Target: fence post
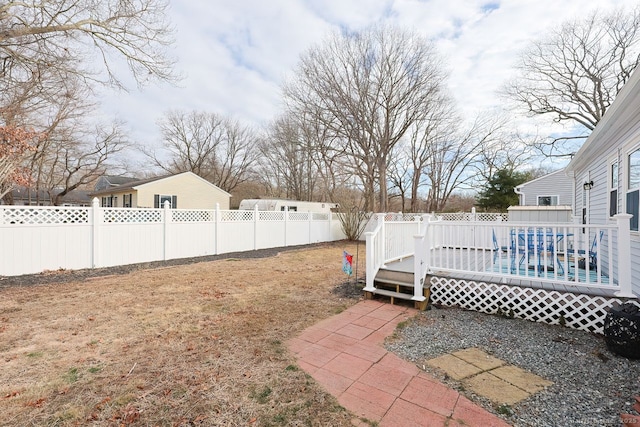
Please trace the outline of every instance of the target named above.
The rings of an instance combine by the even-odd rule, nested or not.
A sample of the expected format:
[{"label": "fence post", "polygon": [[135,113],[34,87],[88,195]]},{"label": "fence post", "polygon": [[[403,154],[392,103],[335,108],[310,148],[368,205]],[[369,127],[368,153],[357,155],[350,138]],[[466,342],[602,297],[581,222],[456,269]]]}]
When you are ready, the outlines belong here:
[{"label": "fence post", "polygon": [[[618,279],[619,291],[616,292],[616,296],[627,298],[636,298],[632,291],[631,274],[631,251],[630,228],[630,220],[632,216],[631,214],[618,214],[613,217],[617,220],[618,240],[618,246],[617,250],[618,260]],[[598,245],[598,250],[600,249],[600,245]]]},{"label": "fence post", "polygon": [[257,203],[254,207],[254,213],[253,211],[254,219],[254,250],[258,250],[257,243],[258,227],[259,215],[258,206]]},{"label": "fence post", "polygon": [[95,196],[92,200],[91,213],[91,239],[92,243],[91,256],[91,265],[93,269],[99,266],[98,260],[99,244],[99,227],[102,223],[102,219],[99,199]]},{"label": "fence post", "polygon": [[308,242],[309,244],[313,243],[312,240],[312,214],[309,210],[307,213],[308,217]]},{"label": "fence post", "polygon": [[220,204],[216,202],[215,209],[215,233],[214,237],[215,241],[215,255],[221,254],[220,253],[220,249],[219,245],[220,239],[219,240],[221,219]]},{"label": "fence post", "polygon": [[288,246],[287,237],[288,233],[289,213],[287,205],[286,207],[285,205],[283,213],[284,217],[284,225],[285,223],[284,230],[284,247]]},{"label": "fence post", "polygon": [[162,216],[163,224],[163,260],[167,261],[167,255],[169,243],[168,230],[168,224],[171,220],[170,202],[166,199],[163,205],[163,212]]},{"label": "fence post", "polygon": [[330,211],[328,214],[328,241],[332,241],[334,240],[333,236],[332,223],[333,212]]}]

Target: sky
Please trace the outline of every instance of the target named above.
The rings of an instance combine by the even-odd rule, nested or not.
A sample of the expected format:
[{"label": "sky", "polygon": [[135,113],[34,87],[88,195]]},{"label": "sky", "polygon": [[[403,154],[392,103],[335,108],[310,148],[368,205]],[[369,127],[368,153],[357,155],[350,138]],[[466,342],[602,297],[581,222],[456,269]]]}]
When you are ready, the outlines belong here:
[{"label": "sky", "polygon": [[[169,18],[175,28],[175,45],[170,54],[177,59],[176,71],[184,77],[177,85],[157,84],[140,89],[131,84],[128,92],[106,92],[102,97],[102,110],[105,116],[126,120],[131,139],[137,144],[149,147],[157,146],[161,139],[157,123],[168,110],[205,111],[232,117],[257,128],[265,126],[281,112],[282,99],[281,84],[292,76],[301,54],[311,47],[324,41],[330,33],[341,30],[356,31],[376,23],[387,23],[419,32],[435,44],[449,73],[448,86],[463,117],[470,121],[476,114],[501,108],[506,102],[497,92],[514,73],[513,66],[519,54],[531,40],[542,37],[548,29],[597,9],[607,11],[619,6],[630,8],[639,3],[635,0],[292,0],[170,0]],[[523,121],[512,112],[514,120]]]}]

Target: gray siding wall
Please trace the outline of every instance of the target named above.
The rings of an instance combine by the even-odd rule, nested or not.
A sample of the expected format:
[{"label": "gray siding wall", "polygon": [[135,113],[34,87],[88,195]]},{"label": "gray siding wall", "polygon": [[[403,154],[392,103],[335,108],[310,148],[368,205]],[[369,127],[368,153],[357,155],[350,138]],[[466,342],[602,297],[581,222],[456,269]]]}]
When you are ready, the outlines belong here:
[{"label": "gray siding wall", "polygon": [[565,174],[564,171],[558,171],[529,182],[522,185],[522,192],[524,195],[524,204],[521,196],[520,201],[520,205],[527,206],[537,206],[537,196],[558,196],[558,205],[572,205],[573,189],[573,180]]},{"label": "gray siding wall", "polygon": [[[576,177],[575,181],[576,189],[574,209],[575,214],[580,220],[583,204],[583,183],[593,180],[594,184],[587,197],[588,222],[592,224],[613,224],[609,219],[609,184],[608,175],[611,159],[617,158],[619,166],[618,203],[618,212],[623,213],[625,204],[627,175],[626,168],[626,159],[629,150],[635,144],[640,143],[640,116],[638,121],[625,129],[617,128],[611,131],[618,134],[615,139],[616,143],[609,144],[605,153],[597,158],[591,159],[586,167],[576,170]],[[633,292],[640,296],[640,232],[631,232],[631,269]],[[605,256],[608,249],[608,242],[602,242],[601,253]],[[616,240],[611,244],[617,244]]]}]

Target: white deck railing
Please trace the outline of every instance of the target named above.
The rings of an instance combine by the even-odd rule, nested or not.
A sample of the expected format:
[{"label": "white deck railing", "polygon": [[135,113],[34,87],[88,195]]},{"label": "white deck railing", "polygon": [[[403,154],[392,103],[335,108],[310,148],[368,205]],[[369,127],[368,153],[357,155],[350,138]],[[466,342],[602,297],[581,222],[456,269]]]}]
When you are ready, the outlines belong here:
[{"label": "white deck railing", "polygon": [[[480,277],[484,280],[523,285],[529,283],[561,285],[567,288],[587,288],[614,291],[616,295],[623,297],[633,297],[631,285],[629,214],[618,214],[610,224],[603,225],[563,223],[534,224],[498,221],[445,221],[423,216],[421,232],[417,233],[415,222],[401,221],[385,221],[381,214],[376,232],[366,238],[369,254],[369,238],[374,246],[371,250],[378,255],[369,272],[369,255],[367,258],[367,290],[375,290],[374,279],[378,269],[396,259],[414,255],[414,296],[422,295],[423,278],[428,274],[448,273],[469,277]],[[398,240],[413,240],[413,247],[411,251]],[[380,247],[391,249],[380,259]],[[414,239],[408,237],[413,232]]]}]

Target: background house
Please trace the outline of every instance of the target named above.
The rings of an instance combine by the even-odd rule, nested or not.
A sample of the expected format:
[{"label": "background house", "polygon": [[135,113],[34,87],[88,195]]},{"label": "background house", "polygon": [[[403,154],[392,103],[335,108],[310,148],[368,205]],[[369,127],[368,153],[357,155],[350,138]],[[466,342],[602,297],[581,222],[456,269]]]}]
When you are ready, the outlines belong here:
[{"label": "background house", "polygon": [[[57,189],[50,192],[42,189],[39,190],[32,188],[21,186],[15,186],[10,193],[0,200],[0,204],[22,205],[41,206],[48,206],[52,205],[52,200],[63,190]],[[90,191],[77,189],[71,191],[63,196],[60,205],[65,206],[89,206],[91,202]]]},{"label": "background house", "polygon": [[99,177],[94,187],[94,191],[100,191],[111,188],[134,182],[135,181],[140,181],[140,178],[133,177],[113,176],[105,176],[107,175]]},{"label": "background house", "polygon": [[[631,244],[631,278],[634,293],[640,296],[640,234],[638,225],[640,185],[640,72],[634,72],[587,140],[565,169],[574,176],[575,190],[574,213],[582,218],[583,223],[594,224],[606,224],[616,213],[628,213],[632,215],[630,236]],[[598,251],[603,256],[607,256],[607,249],[610,243],[604,239]]]},{"label": "background house", "polygon": [[569,206],[573,205],[574,191],[574,185],[573,180],[566,173],[564,169],[561,169],[543,176],[516,186],[514,190],[519,196],[519,206],[558,206],[562,205]]},{"label": "background house", "polygon": [[572,222],[573,215],[574,183],[572,178],[567,175],[566,170],[562,169],[518,185],[514,188],[514,192],[519,195],[519,205],[508,207],[509,221],[524,222],[532,222],[536,223],[545,222],[555,223]]},{"label": "background house", "polygon": [[283,211],[286,209],[292,212],[298,211],[303,212],[330,213],[332,209],[338,208],[338,204],[325,202],[314,202],[278,199],[243,199],[239,205],[239,210],[252,210],[256,208],[261,211]]},{"label": "background house", "polygon": [[192,172],[184,172],[179,174],[134,181],[129,181],[120,185],[113,185],[113,180],[106,179],[98,183],[104,188],[93,192],[90,196],[99,198],[102,207],[119,207],[158,208],[162,207],[165,201],[169,201],[172,208],[191,209],[215,209],[217,203],[223,211],[229,209],[231,195]]}]

